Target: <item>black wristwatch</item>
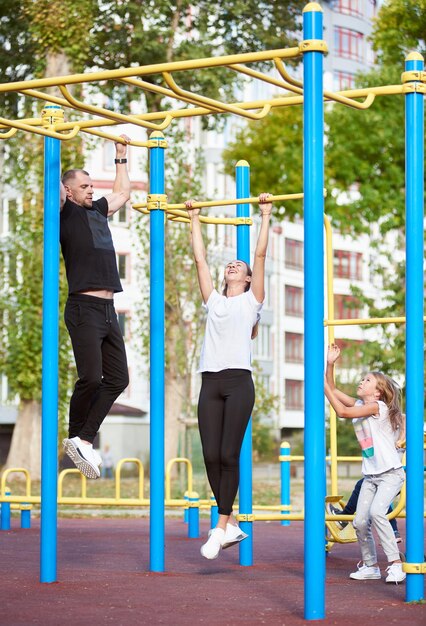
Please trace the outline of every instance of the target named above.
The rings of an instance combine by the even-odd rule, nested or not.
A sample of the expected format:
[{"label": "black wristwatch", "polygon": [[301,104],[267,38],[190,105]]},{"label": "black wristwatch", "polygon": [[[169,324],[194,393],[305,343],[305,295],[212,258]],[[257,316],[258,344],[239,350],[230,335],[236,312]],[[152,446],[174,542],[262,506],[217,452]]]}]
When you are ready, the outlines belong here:
[{"label": "black wristwatch", "polygon": [[127,158],[123,158],[117,159],[117,157],[114,161],[115,164],[126,164],[127,162]]}]

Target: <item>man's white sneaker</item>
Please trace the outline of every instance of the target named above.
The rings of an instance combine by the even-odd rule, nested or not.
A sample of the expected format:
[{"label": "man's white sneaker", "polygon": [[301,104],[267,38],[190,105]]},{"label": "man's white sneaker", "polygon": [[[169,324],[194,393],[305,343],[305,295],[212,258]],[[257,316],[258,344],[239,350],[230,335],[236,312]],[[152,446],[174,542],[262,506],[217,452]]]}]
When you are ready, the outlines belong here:
[{"label": "man's white sneaker", "polygon": [[379,566],[368,566],[359,561],[358,566],[358,571],[351,573],[350,576],[351,579],[361,580],[374,579],[381,579],[381,574]]},{"label": "man's white sneaker", "polygon": [[209,531],[209,537],[206,543],[202,545],[200,551],[203,556],[208,559],[216,559],[218,556],[223,544],[225,540],[225,531],[220,528],[215,528]]},{"label": "man's white sneaker", "polygon": [[248,535],[242,531],[239,526],[227,523],[225,535],[225,540],[222,546],[222,550],[228,548],[244,540]]},{"label": "man's white sneaker", "polygon": [[386,578],[386,583],[393,583],[397,584],[404,581],[406,577],[406,573],[402,569],[402,563],[394,563],[387,567],[386,570],[388,574]]},{"label": "man's white sneaker", "polygon": [[100,477],[100,473],[92,445],[90,444],[83,444],[78,436],[71,438],[67,438],[63,440],[63,446],[66,453],[70,458],[82,474],[91,479],[96,479]]}]

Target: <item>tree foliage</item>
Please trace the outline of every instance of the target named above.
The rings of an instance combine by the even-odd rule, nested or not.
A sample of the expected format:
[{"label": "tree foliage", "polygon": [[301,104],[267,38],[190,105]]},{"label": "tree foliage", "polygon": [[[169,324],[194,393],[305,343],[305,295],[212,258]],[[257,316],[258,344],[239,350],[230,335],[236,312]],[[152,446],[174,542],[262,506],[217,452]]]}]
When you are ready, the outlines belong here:
[{"label": "tree foliage", "polygon": [[381,7],[374,25],[372,34],[373,44],[382,65],[390,66],[394,64],[398,67],[402,65],[407,54],[412,51],[416,51],[425,56],[426,50],[426,0],[386,0]]},{"label": "tree foliage", "polygon": [[[276,195],[298,193],[302,191],[303,135],[302,122],[302,107],[286,107],[274,110],[270,115],[257,122],[250,122],[238,132],[236,140],[224,150],[223,155],[226,174],[233,175],[235,162],[241,159],[247,160],[251,166],[252,174],[252,195],[258,195],[265,190]],[[279,219],[284,217],[291,219],[302,214],[302,201],[298,200],[274,205],[274,215]]]},{"label": "tree foliage", "polygon": [[[110,69],[191,59],[284,47],[295,44],[297,32],[300,28],[300,17],[304,0],[271,0],[258,2],[254,0],[239,0],[232,2],[223,0],[213,3],[207,0],[176,0],[172,2],[165,0],[135,0],[127,2],[120,0],[108,0],[101,3],[99,13],[90,36],[90,58],[99,69]],[[238,75],[228,70],[218,68],[214,70],[179,73],[176,78],[183,87],[210,97],[221,97],[231,94]],[[122,106],[131,99],[140,97],[137,91],[115,86],[114,91],[118,96],[117,105]],[[148,99],[152,108],[158,109],[162,98],[151,95]],[[149,82],[157,83],[162,80],[158,75],[144,77]]]}]

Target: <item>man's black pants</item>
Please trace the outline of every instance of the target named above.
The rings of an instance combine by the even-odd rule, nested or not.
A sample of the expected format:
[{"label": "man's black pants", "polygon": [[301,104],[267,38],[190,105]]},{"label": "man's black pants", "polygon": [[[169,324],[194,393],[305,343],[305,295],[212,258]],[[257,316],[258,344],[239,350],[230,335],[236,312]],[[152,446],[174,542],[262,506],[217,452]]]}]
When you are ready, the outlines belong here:
[{"label": "man's black pants", "polygon": [[116,398],[122,393],[129,383],[127,363],[124,342],[112,300],[81,294],[71,294],[68,299],[65,308],[64,319],[70,335],[78,373],[78,378],[70,401],[69,420],[69,438],[79,436],[81,439],[92,442]]}]

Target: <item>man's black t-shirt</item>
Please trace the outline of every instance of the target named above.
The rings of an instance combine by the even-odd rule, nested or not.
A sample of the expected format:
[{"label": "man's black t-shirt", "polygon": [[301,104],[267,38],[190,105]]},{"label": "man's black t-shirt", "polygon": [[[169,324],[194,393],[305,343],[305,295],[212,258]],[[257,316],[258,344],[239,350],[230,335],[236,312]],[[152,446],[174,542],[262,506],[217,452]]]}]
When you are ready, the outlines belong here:
[{"label": "man's black t-shirt", "polygon": [[108,203],[105,197],[93,202],[92,208],[85,208],[67,199],[61,212],[60,225],[60,239],[62,252],[65,263],[68,285],[70,294],[90,290],[109,290],[115,292],[122,291],[111,234],[108,224]]}]

